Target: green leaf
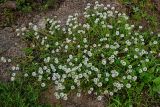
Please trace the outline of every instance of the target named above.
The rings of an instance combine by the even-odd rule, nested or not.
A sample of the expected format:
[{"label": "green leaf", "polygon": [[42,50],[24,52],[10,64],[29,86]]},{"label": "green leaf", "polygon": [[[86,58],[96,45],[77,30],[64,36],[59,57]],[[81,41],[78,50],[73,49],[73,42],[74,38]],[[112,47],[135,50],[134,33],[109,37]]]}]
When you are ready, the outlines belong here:
[{"label": "green leaf", "polygon": [[151,82],[153,80],[154,76],[153,74],[148,73],[144,73],[143,75],[142,73],[143,82],[146,83]]},{"label": "green leaf", "polygon": [[158,92],[160,91],[160,85],[155,86],[153,87],[153,91]]},{"label": "green leaf", "polygon": [[26,48],[22,50],[28,55],[32,54],[33,53],[33,49],[31,48]]},{"label": "green leaf", "polygon": [[157,85],[160,85],[160,77],[157,77],[157,78],[153,80],[153,83]]}]

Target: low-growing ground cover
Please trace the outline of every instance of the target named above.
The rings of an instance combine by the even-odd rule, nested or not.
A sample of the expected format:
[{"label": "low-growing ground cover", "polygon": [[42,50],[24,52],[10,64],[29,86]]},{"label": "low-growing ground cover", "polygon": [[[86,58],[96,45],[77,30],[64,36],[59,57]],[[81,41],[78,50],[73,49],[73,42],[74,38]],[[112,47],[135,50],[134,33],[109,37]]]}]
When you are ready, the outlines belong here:
[{"label": "low-growing ground cover", "polygon": [[[61,21],[56,20],[56,16],[54,19],[46,19],[40,27],[31,23],[26,27],[17,30],[17,34],[23,36],[24,40],[26,40],[28,44],[28,48],[24,49],[26,57],[18,60],[19,65],[13,66],[12,71],[11,80],[14,83],[8,83],[15,85],[15,90],[21,88],[22,92],[25,92],[24,96],[33,96],[30,98],[23,98],[23,93],[18,93],[16,96],[22,95],[14,102],[11,101],[13,105],[16,103],[19,105],[30,106],[25,104],[35,104],[37,107],[38,92],[45,89],[50,85],[54,85],[56,90],[54,94],[57,99],[68,100],[68,93],[76,92],[77,97],[81,97],[81,93],[86,93],[98,100],[109,99],[106,105],[115,107],[118,106],[148,106],[159,105],[159,99],[160,83],[159,76],[160,66],[159,53],[160,43],[159,45],[160,38],[160,34],[149,31],[143,30],[143,26],[139,25],[134,25],[129,23],[129,17],[124,13],[117,11],[115,7],[109,4],[105,6],[96,2],[95,5],[88,4],[83,15],[76,13],[72,16],[69,16],[65,26],[60,25]],[[0,91],[8,93],[2,83],[2,88]],[[8,60],[2,56],[1,60],[4,64]],[[1,95],[3,99],[9,99],[3,93]],[[3,100],[1,101],[3,106],[7,103]],[[79,20],[80,16],[84,18],[80,22]],[[18,71],[22,73],[15,73]],[[15,96],[8,96],[12,98]],[[8,86],[9,90],[11,85]]]}]

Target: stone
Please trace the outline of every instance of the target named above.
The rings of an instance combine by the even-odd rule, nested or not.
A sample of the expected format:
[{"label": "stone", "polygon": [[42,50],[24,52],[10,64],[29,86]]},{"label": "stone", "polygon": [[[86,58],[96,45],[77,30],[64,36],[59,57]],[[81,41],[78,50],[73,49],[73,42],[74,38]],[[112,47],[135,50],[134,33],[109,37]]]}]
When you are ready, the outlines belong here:
[{"label": "stone", "polygon": [[8,1],[4,3],[2,7],[5,8],[11,9],[12,10],[16,10],[16,1]]}]

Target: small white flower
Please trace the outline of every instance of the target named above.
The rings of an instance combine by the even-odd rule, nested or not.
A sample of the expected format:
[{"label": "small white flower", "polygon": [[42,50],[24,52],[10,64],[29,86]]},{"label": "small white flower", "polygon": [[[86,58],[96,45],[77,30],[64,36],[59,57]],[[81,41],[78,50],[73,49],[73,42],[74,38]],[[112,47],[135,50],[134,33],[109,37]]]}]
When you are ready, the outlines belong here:
[{"label": "small white flower", "polygon": [[12,76],[15,77],[16,75],[16,73],[12,73]]},{"label": "small white flower", "polygon": [[88,94],[91,94],[93,92],[90,90],[88,90]]},{"label": "small white flower", "polygon": [[108,90],[105,90],[104,93],[105,95],[108,94]]},{"label": "small white flower", "polygon": [[14,66],[13,65],[11,69],[14,71],[16,70],[16,67]]},{"label": "small white flower", "polygon": [[136,81],[137,80],[137,76],[133,76],[133,80]]},{"label": "small white flower", "polygon": [[132,43],[128,40],[127,39],[126,43],[129,47],[131,44]]},{"label": "small white flower", "polygon": [[128,51],[128,48],[125,48],[124,51]]},{"label": "small white flower", "polygon": [[132,77],[133,76],[129,75],[128,74],[127,79],[131,80],[129,79],[132,79]]},{"label": "small white flower", "polygon": [[102,100],[102,96],[98,96],[97,99],[97,100],[101,101],[99,100]]},{"label": "small white flower", "polygon": [[25,72],[24,77],[28,77],[28,74],[26,73]]},{"label": "small white flower", "polygon": [[139,73],[142,73],[144,71],[141,69],[140,68]]},{"label": "small white flower", "polygon": [[139,50],[139,48],[135,48],[135,51],[138,52]]},{"label": "small white flower", "polygon": [[75,88],[75,86],[71,86],[71,90],[74,90]]},{"label": "small white flower", "polygon": [[36,76],[36,72],[32,72],[32,76]]},{"label": "small white flower", "polygon": [[85,37],[83,40],[84,43],[87,43],[87,39]]},{"label": "small white flower", "polygon": [[57,54],[59,51],[59,49],[56,49]]},{"label": "small white flower", "polygon": [[69,59],[72,59],[74,57],[71,55],[69,55]]},{"label": "small white flower", "polygon": [[122,60],[121,59],[121,63],[124,67],[126,64],[126,62]]},{"label": "small white flower", "polygon": [[126,78],[126,76],[121,77],[125,80]]},{"label": "small white flower", "polygon": [[4,63],[6,63],[6,61],[7,61],[5,57],[1,57],[1,61]]},{"label": "small white flower", "polygon": [[22,30],[20,31],[24,32],[26,29],[26,27],[24,27],[20,29]]},{"label": "small white flower", "polygon": [[63,100],[68,100],[68,98],[66,94],[63,98]]},{"label": "small white flower", "polygon": [[109,48],[109,44],[106,44],[105,47],[107,50]]},{"label": "small white flower", "polygon": [[81,93],[77,93],[77,97],[81,97]]},{"label": "small white flower", "polygon": [[57,59],[56,57],[54,61],[57,65],[59,62],[58,57]]},{"label": "small white flower", "polygon": [[114,55],[117,55],[118,53],[118,51],[114,51]]},{"label": "small white flower", "polygon": [[68,49],[68,45],[66,45],[65,47],[66,51]]},{"label": "small white flower", "polygon": [[112,6],[109,4],[107,4],[107,7],[110,8]]},{"label": "small white flower", "polygon": [[109,92],[109,95],[112,96],[113,96],[113,92]]},{"label": "small white flower", "polygon": [[102,75],[100,74],[98,74],[98,78],[101,78]]},{"label": "small white flower", "polygon": [[11,61],[11,59],[8,59],[9,64]]},{"label": "small white flower", "polygon": [[[43,70],[47,70],[47,66],[43,66]],[[42,68],[40,68],[38,69],[42,71]]]},{"label": "small white flower", "polygon": [[15,79],[15,77],[11,77],[11,81],[14,81]]},{"label": "small white flower", "polygon": [[43,74],[43,70],[41,69],[39,69],[38,72],[39,74]]},{"label": "small white flower", "polygon": [[132,65],[130,65],[127,67],[131,69],[132,67]]},{"label": "small white flower", "polygon": [[53,50],[50,52],[54,54],[56,52]]},{"label": "small white flower", "polygon": [[113,26],[112,25],[108,25],[106,26],[110,29],[113,29]]},{"label": "small white flower", "polygon": [[100,83],[102,82],[98,83],[97,87],[98,85],[98,87],[102,87],[102,83]]},{"label": "small white flower", "polygon": [[109,81],[109,79],[107,78],[105,78],[105,81]]},{"label": "small white flower", "polygon": [[134,55],[134,58],[137,59],[139,57],[136,55]]},{"label": "small white flower", "polygon": [[81,78],[84,76],[81,74],[78,75],[80,79]]},{"label": "small white flower", "polygon": [[16,32],[19,32],[20,30],[21,29],[16,29]]},{"label": "small white flower", "polygon": [[126,84],[127,89],[128,88],[131,88],[131,84],[127,83],[129,84]]},{"label": "small white flower", "polygon": [[147,59],[145,59],[146,62],[150,62],[149,61],[148,57]]},{"label": "small white flower", "polygon": [[120,37],[123,38],[124,36],[124,34],[120,34]]},{"label": "small white flower", "polygon": [[56,91],[54,94],[56,98],[56,99],[60,99],[60,97],[58,93]]},{"label": "small white flower", "polygon": [[107,77],[111,76],[110,75],[107,71],[106,76]]},{"label": "small white flower", "polygon": [[80,45],[77,45],[77,48],[80,48]]},{"label": "small white flower", "polygon": [[106,59],[103,59],[102,62],[103,65],[106,65]]},{"label": "small white flower", "polygon": [[117,37],[120,33],[119,31],[116,31],[116,32]]},{"label": "small white flower", "polygon": [[90,51],[87,52],[87,53],[90,58],[92,56],[92,52]]},{"label": "small white flower", "polygon": [[77,63],[78,59],[79,58],[74,58],[74,62],[75,60]]},{"label": "small white flower", "polygon": [[41,87],[45,87],[47,85],[45,83],[41,83]]},{"label": "small white flower", "polygon": [[159,42],[156,41],[154,41],[153,44],[155,45]]},{"label": "small white flower", "polygon": [[34,25],[33,28],[34,31],[38,31],[38,29],[37,25]]},{"label": "small white flower", "polygon": [[115,10],[115,7],[111,7],[111,10]]},{"label": "small white flower", "polygon": [[18,71],[20,68],[17,66],[15,69]]},{"label": "small white flower", "polygon": [[95,89],[91,87],[90,90],[93,91]]},{"label": "small white flower", "polygon": [[147,71],[147,67],[145,67],[144,66],[143,71]]},{"label": "small white flower", "polygon": [[139,25],[139,29],[142,29],[144,27],[140,26]]}]

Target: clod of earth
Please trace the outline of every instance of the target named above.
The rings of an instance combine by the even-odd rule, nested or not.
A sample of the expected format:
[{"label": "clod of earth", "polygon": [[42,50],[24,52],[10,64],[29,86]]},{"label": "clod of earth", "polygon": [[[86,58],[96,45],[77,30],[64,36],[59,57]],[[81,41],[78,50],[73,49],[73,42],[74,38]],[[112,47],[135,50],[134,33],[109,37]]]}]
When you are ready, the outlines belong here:
[{"label": "clod of earth", "polygon": [[13,9],[11,10],[16,10],[16,1],[9,1],[5,2],[2,6],[2,8]]}]

